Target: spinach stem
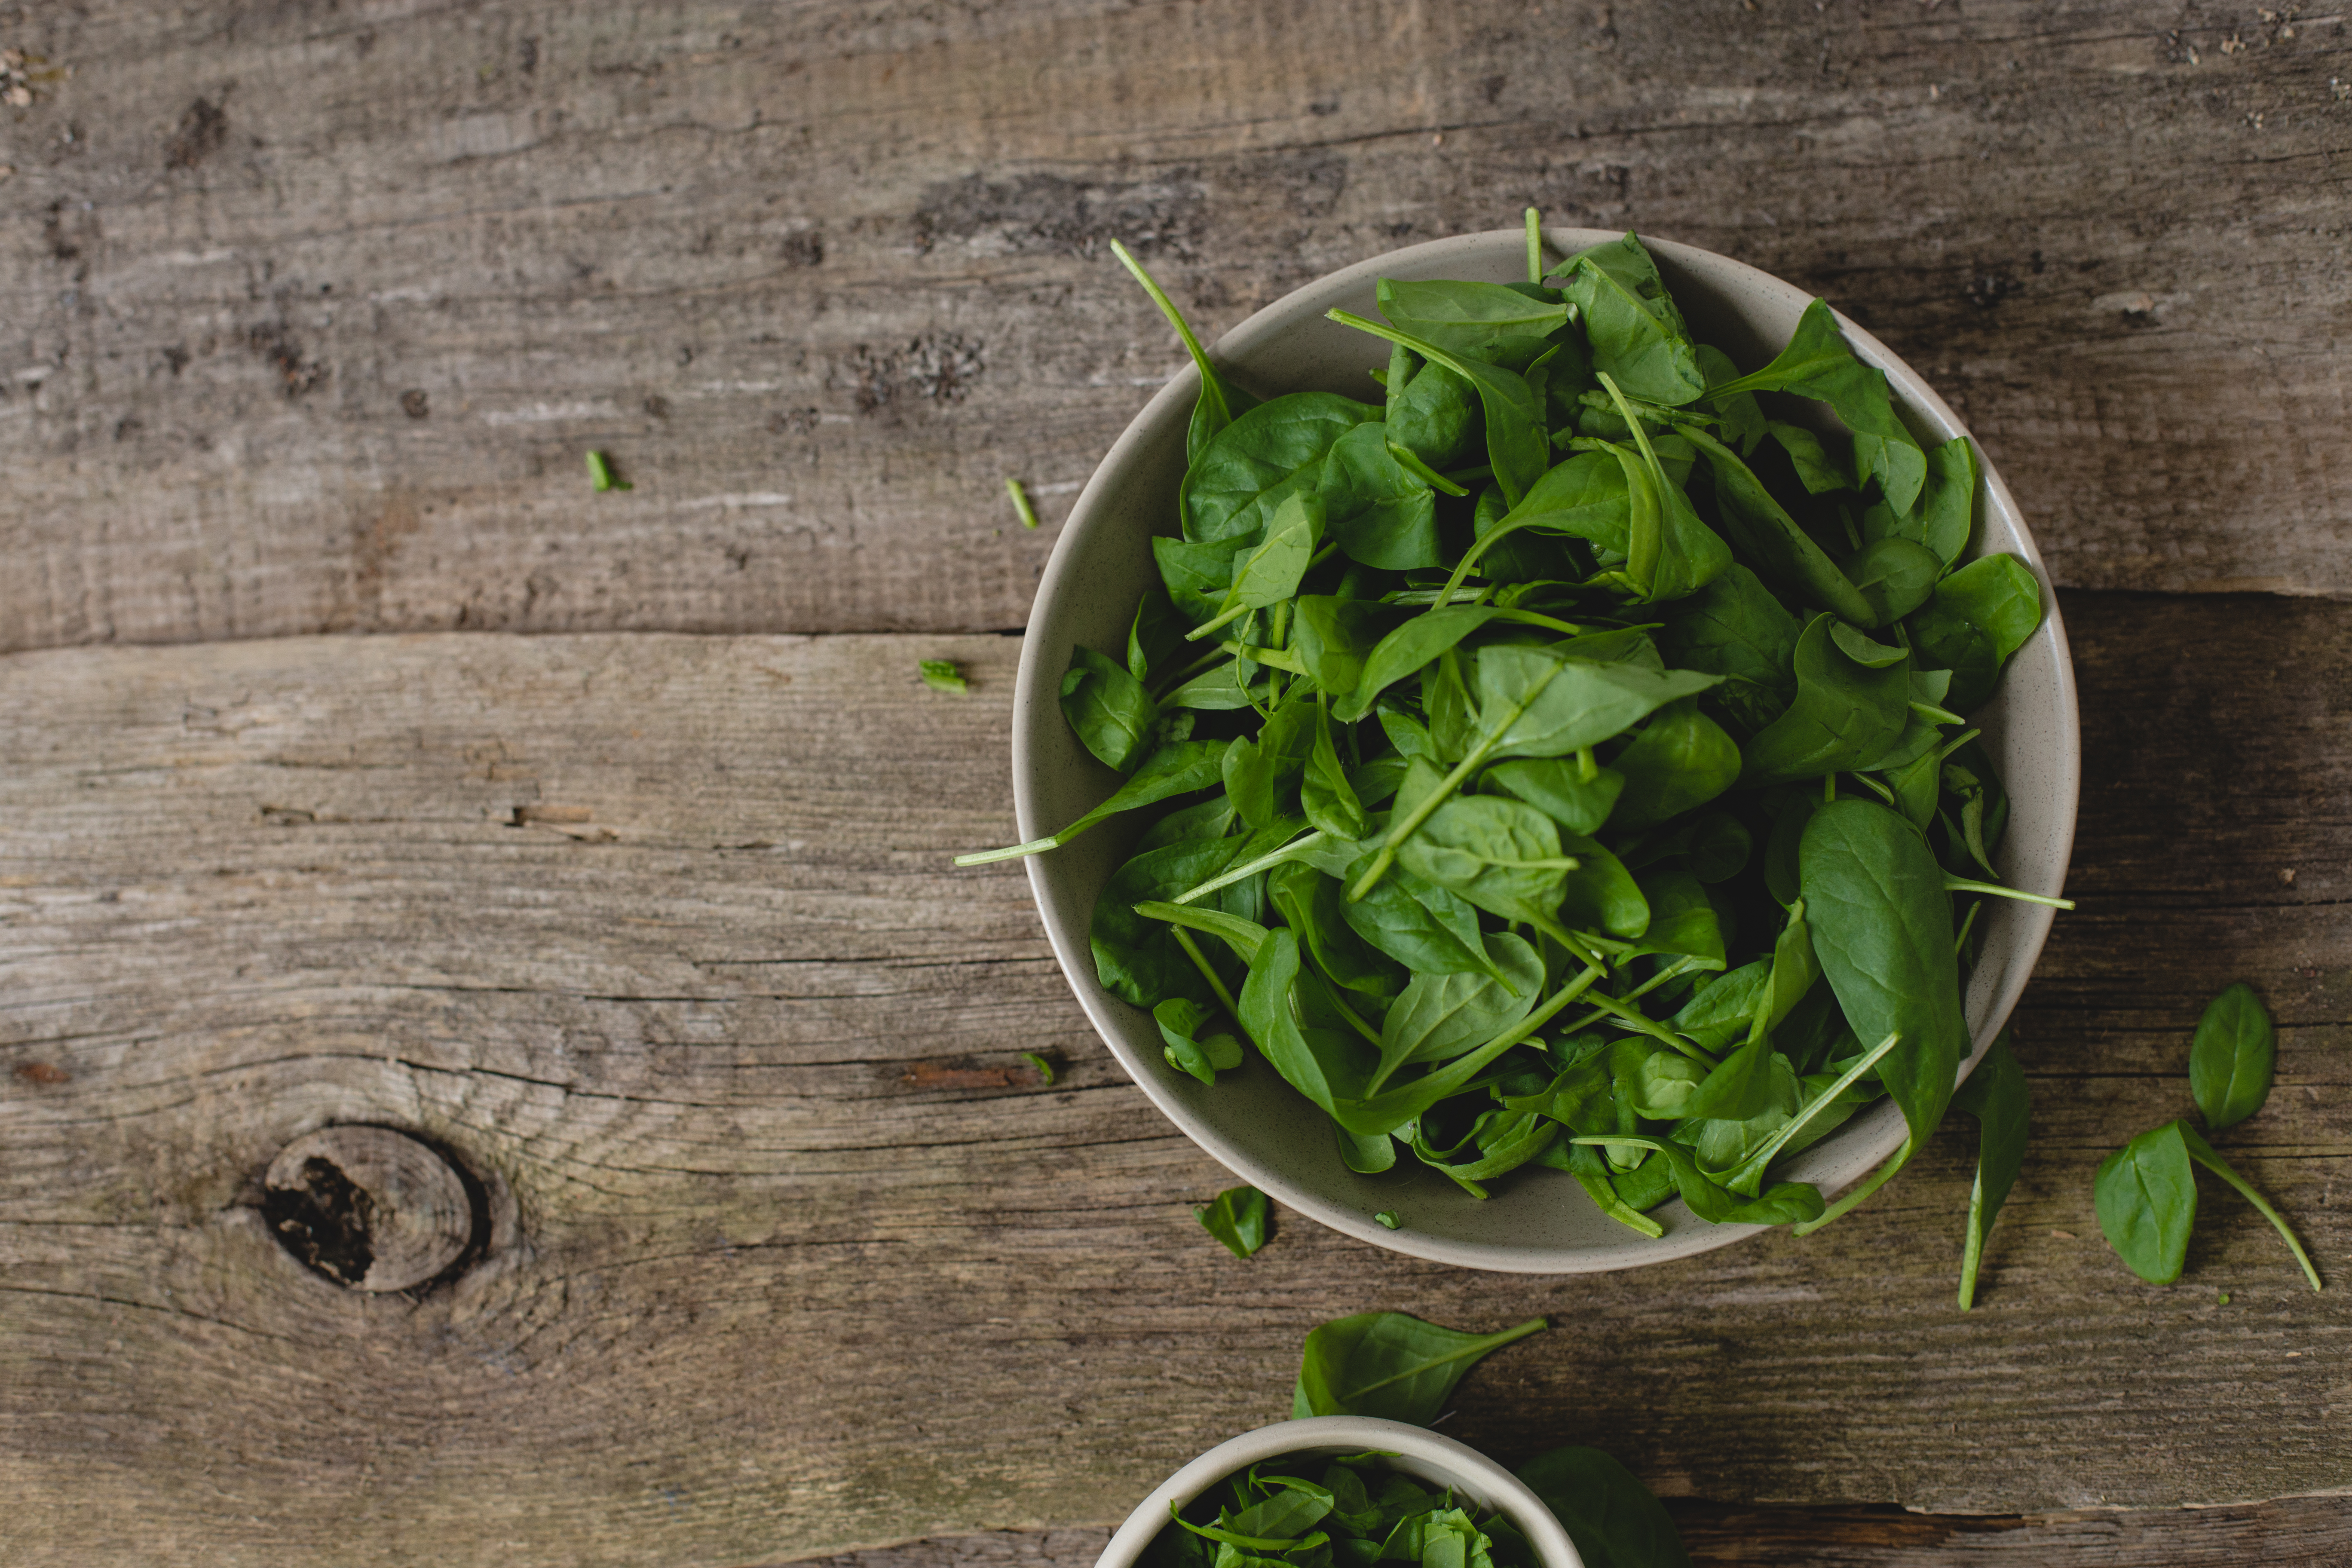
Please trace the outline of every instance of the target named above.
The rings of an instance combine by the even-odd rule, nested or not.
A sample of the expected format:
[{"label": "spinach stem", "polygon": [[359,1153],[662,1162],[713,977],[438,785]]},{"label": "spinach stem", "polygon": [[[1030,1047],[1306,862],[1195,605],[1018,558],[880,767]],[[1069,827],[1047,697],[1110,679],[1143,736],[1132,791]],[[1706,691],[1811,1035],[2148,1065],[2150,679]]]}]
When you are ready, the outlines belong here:
[{"label": "spinach stem", "polygon": [[1544,276],[1541,258],[1542,246],[1539,212],[1537,207],[1530,205],[1525,211],[1526,240],[1528,280],[1531,284],[1541,285]]},{"label": "spinach stem", "polygon": [[1216,375],[1203,349],[1180,311],[1158,284],[1118,239],[1111,241],[1113,254],[1134,277],[1180,335],[1201,374],[1202,397],[1212,405],[1217,425],[1229,423],[1232,416],[1221,378]]},{"label": "spinach stem", "polygon": [[2188,1142],[2188,1151],[2192,1160],[2207,1168],[2233,1188],[2270,1222],[2289,1247],[2315,1291],[2323,1290],[2320,1278],[2307,1252],[2280,1214],[2213,1151],[2200,1137]]},{"label": "spinach stem", "polygon": [[1464,486],[1438,473],[1415,453],[1400,443],[1391,440],[1387,445],[1391,454],[1401,466],[1433,488],[1457,498],[1466,497],[1470,492]]},{"label": "spinach stem", "polygon": [[1179,944],[1201,973],[1229,1016],[1238,1022],[1240,1014],[1237,1005],[1230,991],[1197,946],[1190,932],[1181,926],[1171,926],[1171,930]]},{"label": "spinach stem", "polygon": [[2064,910],[2072,910],[2077,908],[2074,900],[2030,893],[1995,884],[1948,877],[1943,881],[1946,891],[1964,891],[2022,901]]},{"label": "spinach stem", "polygon": [[1241,866],[1230,868],[1169,900],[1175,905],[1190,904],[1201,897],[1276,866],[1298,858],[1301,853],[1319,843],[1325,837],[1322,831],[1316,829]]},{"label": "spinach stem", "polygon": [[1982,1221],[1984,1204],[1984,1178],[1983,1157],[1980,1152],[1970,1196],[1958,1297],[1958,1309],[1964,1312],[1972,1310],[1974,1295],[1980,1266],[1985,1232]]},{"label": "spinach stem", "polygon": [[1025,490],[1017,478],[1008,477],[1005,480],[1005,487],[1024,528],[1034,530],[1040,526],[1040,521]]},{"label": "spinach stem", "polygon": [[1724,1184],[1736,1192],[1743,1191],[1740,1183],[1759,1180],[1773,1157],[1841,1094],[1845,1092],[1894,1047],[1900,1038],[1899,1032],[1891,1034],[1861,1058],[1802,1109],[1796,1117],[1778,1130],[1727,1178]]},{"label": "spinach stem", "polygon": [[1797,1236],[1811,1235],[1860,1205],[1901,1170],[1913,1153],[1913,1142],[1907,1135],[1902,1144],[1889,1160],[1855,1187],[1829,1205],[1822,1215],[1813,1220],[1798,1222],[1790,1227]]},{"label": "spinach stem", "polygon": [[[1422,1079],[1391,1092],[1402,1097],[1423,1090],[1434,1079],[1444,1079],[1448,1086],[1444,1098],[1459,1092],[1484,1068],[1506,1051],[1525,1040],[1603,976],[1606,970],[1590,963],[1583,973],[1562,987],[1524,1018],[1473,1051]],[[1364,1100],[1357,1103],[1360,1109],[1374,1107],[1381,1079],[1370,1085]]]},{"label": "spinach stem", "polygon": [[1216,651],[1232,655],[1237,659],[1243,659],[1296,676],[1304,676],[1307,672],[1302,659],[1296,653],[1286,650],[1252,647],[1234,641],[1227,641],[1218,645]]}]

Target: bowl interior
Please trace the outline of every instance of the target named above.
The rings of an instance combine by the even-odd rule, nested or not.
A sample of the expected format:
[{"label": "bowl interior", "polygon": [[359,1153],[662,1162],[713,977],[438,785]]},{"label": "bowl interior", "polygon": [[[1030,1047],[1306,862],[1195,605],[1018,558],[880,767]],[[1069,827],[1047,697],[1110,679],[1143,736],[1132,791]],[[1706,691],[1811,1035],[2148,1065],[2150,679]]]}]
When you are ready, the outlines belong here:
[{"label": "bowl interior", "polygon": [[[1571,1181],[1548,1169],[1517,1172],[1482,1203],[1426,1167],[1363,1177],[1347,1169],[1321,1115],[1255,1056],[1211,1089],[1165,1063],[1154,1021],[1099,985],[1086,937],[1093,902],[1143,826],[1118,820],[1026,865],[1049,937],[1081,1004],[1127,1071],[1181,1128],[1229,1169],[1288,1206],[1364,1241],[1454,1265],[1526,1272],[1584,1272],[1639,1266],[1726,1245],[1761,1227],[1706,1225],[1675,1201],[1654,1212],[1666,1234],[1648,1239],[1603,1216]],[[1052,832],[1105,799],[1118,781],[1083,749],[1058,712],[1058,684],[1074,644],[1122,651],[1135,605],[1155,575],[1149,538],[1175,531],[1185,432],[1198,382],[1189,366],[1151,399],[1099,466],[1069,517],[1042,582],[1023,651],[1015,697],[1013,784],[1022,837]],[[1973,718],[2011,796],[2011,821],[1995,861],[2011,886],[2044,894],[2060,892],[2072,842],[2080,769],[2075,700],[2064,635],[2042,560],[2005,485],[1987,464],[1974,553],[2015,552],[2042,579],[2046,618],[2012,659],[1995,699]],[[1381,391],[1366,373],[1387,363],[1386,344],[1323,318],[1334,307],[1374,317],[1376,278],[1511,279],[1526,276],[1523,232],[1505,229],[1414,246],[1332,274],[1256,312],[1213,350],[1238,381],[1263,394],[1318,388],[1373,401]],[[1764,363],[1790,336],[1811,296],[1757,269],[1699,249],[1645,238],[1696,336],[1724,347],[1745,371]],[[2052,922],[2049,909],[1998,900],[1986,911],[1982,958],[1967,982],[1965,1003],[1978,1059],[2013,1008]],[[1904,1136],[1900,1114],[1884,1101],[1787,1164],[1789,1174],[1833,1193],[1891,1154]],[[1966,432],[1944,401],[1874,338],[1840,318],[1860,357],[1885,371],[1897,404],[1923,440],[1943,441]],[[1616,237],[1601,231],[1547,229],[1548,247],[1562,256]],[[1382,1209],[1402,1216],[1393,1232],[1372,1219]]]}]

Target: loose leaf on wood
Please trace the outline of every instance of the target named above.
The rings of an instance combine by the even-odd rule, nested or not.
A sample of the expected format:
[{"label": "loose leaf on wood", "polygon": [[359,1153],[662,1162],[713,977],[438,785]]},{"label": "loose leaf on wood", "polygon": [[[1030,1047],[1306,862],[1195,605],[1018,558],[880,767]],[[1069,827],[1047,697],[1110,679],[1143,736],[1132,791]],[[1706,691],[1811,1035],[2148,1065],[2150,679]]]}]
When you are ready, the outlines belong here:
[{"label": "loose leaf on wood", "polygon": [[2150,1283],[2168,1284],[2179,1278],[2198,1205],[2193,1173],[2180,1122],[2174,1121],[2142,1133],[2102,1161],[2095,1180],[2095,1204],[2102,1231],[2117,1255],[2133,1272]]},{"label": "loose leaf on wood", "polygon": [[2261,1108],[2271,1089],[2274,1071],[2275,1033],[2272,1018],[2252,988],[2241,981],[2227,987],[2207,1006],[2196,1030],[2190,1056],[2189,1078],[2192,1097],[2207,1125],[2218,1131],[2246,1119]]},{"label": "loose leaf on wood", "polygon": [[1541,1317],[1494,1334],[1478,1335],[1441,1327],[1402,1313],[1381,1312],[1346,1317],[1318,1326],[1307,1338],[1294,1395],[1293,1418],[1337,1415],[1367,1415],[1425,1426],[1437,1418],[1460,1379],[1479,1359],[1549,1326]]},{"label": "loose leaf on wood", "polygon": [[1980,1130],[1977,1168],[1969,1204],[1958,1304],[1963,1312],[1972,1308],[1986,1238],[2021,1168],[2028,1133],[2030,1098],[2027,1082],[2011,1047],[2011,1032],[2004,1028],[1969,1078],[1955,1093],[1954,1103],[1978,1119]]},{"label": "loose leaf on wood", "polygon": [[1267,1195],[1253,1186],[1244,1185],[1223,1191],[1213,1201],[1197,1212],[1201,1224],[1238,1258],[1246,1259],[1265,1244],[1269,1209]]},{"label": "loose leaf on wood", "polygon": [[2283,1216],[2210,1146],[2186,1121],[2175,1122],[2190,1159],[2215,1173],[2255,1207],[2273,1226],[2293,1253],[2315,1292],[2322,1290],[2322,1282],[2311,1258]]},{"label": "loose leaf on wood", "polygon": [[1552,1450],[1521,1466],[1516,1473],[1565,1527],[1586,1568],[1690,1568],[1691,1561],[1664,1505],[1642,1482],[1615,1459],[1598,1448],[1572,1447]]}]

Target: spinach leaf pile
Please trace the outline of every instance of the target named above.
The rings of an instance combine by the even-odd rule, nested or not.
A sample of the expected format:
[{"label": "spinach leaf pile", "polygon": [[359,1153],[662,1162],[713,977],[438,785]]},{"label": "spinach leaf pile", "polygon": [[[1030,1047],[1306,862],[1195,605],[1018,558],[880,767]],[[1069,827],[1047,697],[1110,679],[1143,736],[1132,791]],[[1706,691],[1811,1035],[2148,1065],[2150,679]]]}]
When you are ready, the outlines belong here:
[{"label": "spinach leaf pile", "polygon": [[[1310,390],[1259,400],[1226,381],[1162,292],[1119,251],[1177,329],[1202,374],[1171,533],[1151,540],[1160,578],[1136,606],[1124,648],[1076,648],[1059,691],[1073,732],[1124,781],[1105,804],[1048,838],[961,858],[968,865],[1053,849],[1117,813],[1160,808],[1099,898],[1089,937],[1101,984],[1155,1016],[1170,1064],[1209,1085],[1244,1064],[1244,1041],[1318,1111],[1350,1169],[1374,1174],[1416,1160],[1481,1198],[1524,1166],[1563,1171],[1618,1222],[1656,1237],[1652,1209],[1677,1194],[1703,1221],[1821,1226],[1883,1184],[1942,1121],[1969,1045],[1959,996],[1982,900],[2006,895],[1992,864],[2010,807],[2000,779],[1966,719],[2043,616],[2037,579],[2014,555],[1969,557],[1981,468],[1967,438],[1923,447],[1818,300],[1774,361],[1748,374],[1694,335],[1647,249],[1631,233],[1545,269],[1534,243],[1528,282],[1380,280],[1381,321],[1331,313],[1391,345],[1375,402]],[[1884,1093],[1900,1107],[1909,1135],[1897,1155],[1835,1205],[1772,1171]],[[2023,1137],[2022,1077],[1997,1106],[1973,1096],[1994,1167],[1972,1210],[1970,1269]]]},{"label": "spinach leaf pile", "polygon": [[[2200,1164],[2245,1198],[2278,1231],[2315,1292],[2323,1283],[2309,1255],[2282,1215],[2183,1118],[2145,1131],[2104,1159],[2095,1179],[2095,1206],[2104,1236],[2128,1268],[2150,1283],[2170,1284],[2181,1275],[2199,1204],[2193,1168]],[[2230,985],[2208,1005],[2193,1038],[2190,1066],[2191,1099],[2209,1126],[2218,1131],[2259,1111],[2273,1084],[2276,1034],[2272,1018],[2252,988],[2242,982]]]}]

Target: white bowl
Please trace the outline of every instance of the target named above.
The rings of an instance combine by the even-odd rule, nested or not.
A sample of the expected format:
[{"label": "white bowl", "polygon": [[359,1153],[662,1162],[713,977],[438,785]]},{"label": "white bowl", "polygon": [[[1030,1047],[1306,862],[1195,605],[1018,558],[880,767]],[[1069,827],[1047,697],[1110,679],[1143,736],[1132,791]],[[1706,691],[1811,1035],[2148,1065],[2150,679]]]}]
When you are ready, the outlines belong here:
[{"label": "white bowl", "polygon": [[1286,1455],[1332,1457],[1380,1451],[1394,1470],[1447,1487],[1507,1517],[1529,1542],[1542,1568],[1583,1568],[1582,1561],[1561,1524],[1530,1489],[1495,1461],[1460,1443],[1415,1426],[1371,1417],[1342,1415],[1287,1421],[1249,1432],[1218,1446],[1183,1467],[1140,1503],[1118,1530],[1097,1561],[1097,1568],[1132,1568],[1151,1541],[1171,1523],[1171,1507],[1182,1508],[1223,1479],[1257,1463]]},{"label": "white bowl", "polygon": [[[1155,1021],[1098,984],[1087,938],[1093,903],[1143,825],[1117,819],[1061,849],[1028,858],[1027,870],[1050,941],[1081,1005],[1129,1075],[1178,1126],[1229,1170],[1291,1208],[1358,1239],[1442,1263],[1512,1272],[1595,1272],[1659,1262],[1729,1244],[1765,1227],[1707,1225],[1675,1200],[1654,1212],[1665,1234],[1647,1238],[1604,1216],[1565,1174],[1524,1172],[1481,1203],[1437,1172],[1405,1162],[1380,1177],[1347,1169],[1321,1114],[1255,1058],[1210,1088],[1166,1064]],[[1078,743],[1058,709],[1058,686],[1075,644],[1122,650],[1136,602],[1156,574],[1148,539],[1173,529],[1186,427],[1199,384],[1189,365],[1149,402],[1099,465],[1067,519],[1042,580],[1019,664],[1012,753],[1017,820],[1024,840],[1056,830],[1106,798],[1118,781]],[[2010,663],[1995,699],[1972,717],[2011,795],[2011,817],[1996,862],[2010,886],[2048,896],[2061,892],[2073,840],[2080,773],[2079,722],[2066,639],[2045,569],[2010,491],[1988,461],[1979,495],[1980,552],[2015,552],[2042,578],[2046,618]],[[1324,318],[1333,307],[1373,315],[1376,278],[1506,279],[1525,278],[1525,232],[1512,228],[1430,242],[1377,257],[1308,285],[1250,316],[1212,351],[1238,382],[1265,394],[1318,388],[1366,398],[1379,390],[1365,373],[1388,362],[1388,344]],[[1811,296],[1794,286],[1709,251],[1643,237],[1696,336],[1724,348],[1744,369],[1763,365],[1788,340]],[[1981,957],[1966,983],[1965,1005],[1974,1044],[1964,1078],[2012,1011],[2052,924],[2049,908],[1996,899],[1984,912]],[[1883,1162],[1905,1136],[1900,1112],[1883,1100],[1784,1165],[1787,1175],[1835,1193]],[[1883,371],[1914,431],[1939,442],[1967,433],[1951,409],[1909,368],[1867,332],[1838,318],[1857,355]],[[1544,238],[1561,256],[1617,237],[1601,231],[1549,228]],[[1384,1209],[1402,1216],[1394,1232],[1373,1220]]]}]

